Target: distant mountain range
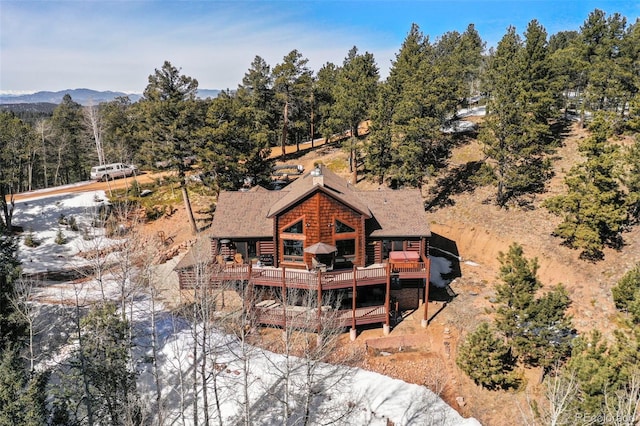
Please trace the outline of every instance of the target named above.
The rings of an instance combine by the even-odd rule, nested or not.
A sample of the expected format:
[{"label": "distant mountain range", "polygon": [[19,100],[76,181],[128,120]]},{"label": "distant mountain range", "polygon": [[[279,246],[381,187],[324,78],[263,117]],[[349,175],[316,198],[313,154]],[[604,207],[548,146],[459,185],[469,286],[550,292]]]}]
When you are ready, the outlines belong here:
[{"label": "distant mountain range", "polygon": [[[0,104],[26,104],[45,103],[60,104],[65,94],[69,94],[74,101],[82,105],[98,104],[102,102],[106,102],[111,101],[118,97],[124,96],[128,96],[133,103],[137,101],[143,96],[140,94],[129,94],[121,92],[107,91],[99,91],[81,88],[82,89],[71,89],[54,92],[50,91],[42,91],[31,94],[15,95],[10,95],[6,94],[0,95]],[[217,97],[221,91],[214,89],[198,89],[198,97],[204,99]]]}]

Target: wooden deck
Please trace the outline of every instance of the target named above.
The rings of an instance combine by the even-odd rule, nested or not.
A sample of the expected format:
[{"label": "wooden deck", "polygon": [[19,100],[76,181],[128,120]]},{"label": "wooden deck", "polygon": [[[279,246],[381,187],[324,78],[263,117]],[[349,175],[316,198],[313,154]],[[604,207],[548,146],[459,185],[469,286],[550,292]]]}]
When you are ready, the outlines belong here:
[{"label": "wooden deck", "polygon": [[408,265],[393,265],[392,270],[386,265],[374,265],[367,267],[323,272],[273,267],[258,267],[250,265],[236,264],[215,265],[212,271],[211,282],[232,281],[247,281],[251,284],[255,285],[313,290],[330,290],[354,287],[354,279],[356,286],[378,285],[386,283],[389,274],[403,279],[418,278],[426,278],[427,271],[425,262],[421,262]]},{"label": "wooden deck", "polygon": [[[211,265],[210,285],[221,286],[233,282],[242,285],[306,290],[311,291],[326,291],[376,285],[387,285],[387,294],[385,304],[376,305],[337,310],[326,307],[319,309],[300,306],[284,306],[274,301],[263,301],[252,307],[256,322],[265,325],[285,327],[294,327],[316,332],[322,324],[329,324],[333,327],[350,327],[369,324],[388,323],[389,314],[386,309],[392,310],[389,304],[389,287],[393,279],[427,279],[429,272],[429,261],[423,258],[421,262],[379,264],[363,267],[322,272],[280,267],[272,267],[233,263],[217,264]],[[181,281],[181,288],[188,288]]]}]

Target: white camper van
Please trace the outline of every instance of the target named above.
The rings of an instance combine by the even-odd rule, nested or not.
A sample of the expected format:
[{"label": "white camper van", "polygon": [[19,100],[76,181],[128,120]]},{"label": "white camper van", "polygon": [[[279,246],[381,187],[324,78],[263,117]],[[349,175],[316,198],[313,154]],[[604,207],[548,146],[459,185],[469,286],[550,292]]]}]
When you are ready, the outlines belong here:
[{"label": "white camper van", "polygon": [[91,172],[91,180],[105,181],[111,179],[130,176],[134,174],[137,170],[136,166],[119,163],[113,163],[104,165],[92,167]]}]

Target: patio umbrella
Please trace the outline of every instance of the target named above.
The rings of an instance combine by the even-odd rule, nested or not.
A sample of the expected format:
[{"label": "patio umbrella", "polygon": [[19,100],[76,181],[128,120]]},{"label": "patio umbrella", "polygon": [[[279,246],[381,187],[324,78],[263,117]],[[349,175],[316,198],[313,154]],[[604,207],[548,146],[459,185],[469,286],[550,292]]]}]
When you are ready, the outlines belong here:
[{"label": "patio umbrella", "polygon": [[318,242],[304,249],[304,252],[308,253],[317,254],[328,254],[333,253],[337,251],[337,249],[335,246],[321,242]]}]

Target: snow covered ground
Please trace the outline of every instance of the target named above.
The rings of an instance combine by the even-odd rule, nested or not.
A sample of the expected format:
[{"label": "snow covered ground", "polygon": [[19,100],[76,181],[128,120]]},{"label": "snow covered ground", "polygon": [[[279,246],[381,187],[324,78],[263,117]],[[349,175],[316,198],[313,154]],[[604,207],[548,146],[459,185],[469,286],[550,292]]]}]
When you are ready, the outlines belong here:
[{"label": "snow covered ground", "polygon": [[[356,425],[387,425],[389,421],[396,425],[479,425],[475,419],[465,419],[427,388],[359,369],[322,364],[318,375],[336,378],[337,374],[342,380],[325,384],[313,401],[313,424],[326,424],[331,416],[344,415],[333,424]],[[46,196],[17,202],[13,222],[25,230],[18,250],[24,272],[31,274],[74,268],[87,262],[79,253],[93,248],[113,245],[124,241],[106,238],[101,228],[91,226],[99,207],[107,202],[103,192]],[[252,419],[257,424],[282,424],[281,409],[273,393],[280,385],[281,376],[277,373],[286,361],[283,356],[254,347],[244,348],[250,357],[248,374],[245,378],[241,359],[231,354],[239,351],[239,343],[234,337],[214,332],[210,338],[226,349],[217,356],[216,365],[225,365],[218,375],[218,389],[223,389],[220,400],[220,415],[226,424],[235,424],[243,406],[239,397],[246,381],[253,384],[249,395]],[[191,324],[156,305],[156,326],[159,332],[160,353],[158,358],[167,401],[168,417],[164,423],[169,424],[173,421],[188,424],[192,421],[191,404],[181,404],[179,372],[193,369],[194,363],[189,349],[194,346]],[[140,372],[138,380],[138,387],[143,398],[149,402],[154,398],[154,383],[149,364],[144,361],[150,357],[148,341],[150,334],[150,300],[142,294],[136,296],[132,320],[139,339],[137,350]],[[99,282],[94,279],[80,283],[59,283],[38,288],[36,298],[69,300],[80,292],[84,301],[99,300],[103,293],[115,300],[119,295],[117,277],[107,275]],[[442,275],[450,271],[450,262],[441,258],[435,258],[433,279],[443,286]],[[58,361],[72,353],[73,342],[59,348],[54,356]],[[67,225],[59,224],[61,216],[75,218],[80,231],[71,231]],[[24,245],[24,236],[29,232],[39,244],[36,248]],[[54,241],[59,230],[68,241],[61,246]]]}]

